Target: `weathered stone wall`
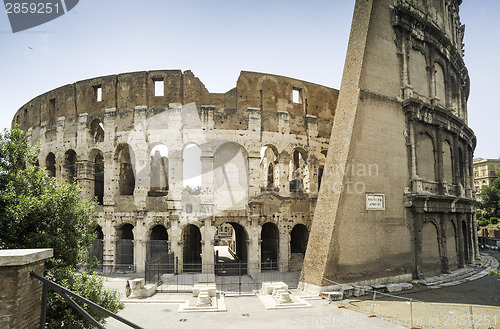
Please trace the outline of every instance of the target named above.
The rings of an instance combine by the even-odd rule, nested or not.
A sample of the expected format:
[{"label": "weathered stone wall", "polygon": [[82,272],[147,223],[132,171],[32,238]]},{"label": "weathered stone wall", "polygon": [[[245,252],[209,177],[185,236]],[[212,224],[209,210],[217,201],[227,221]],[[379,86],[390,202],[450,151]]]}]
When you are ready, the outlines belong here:
[{"label": "weathered stone wall", "polygon": [[[462,57],[463,28],[460,24],[458,13],[459,2],[394,0],[356,1],[341,90],[325,166],[326,170],[316,208],[301,279],[305,287],[321,287],[331,285],[335,282],[358,282],[397,281],[447,272],[451,269],[474,262],[478,258],[477,239],[475,235],[475,203],[472,188],[472,153],[476,142],[474,134],[467,126],[466,102],[469,91],[469,79]],[[369,202],[373,197],[380,201],[373,211],[369,208]]]},{"label": "weathered stone wall", "polygon": [[[262,73],[242,72],[234,88],[224,94],[211,94],[190,71],[150,71],[115,75],[82,81],[56,89],[33,99],[19,110],[12,122],[26,131],[32,143],[41,142],[39,164],[48,168],[58,180],[71,181],[74,177],[87,197],[96,196],[100,202],[99,221],[103,237],[103,264],[113,269],[126,258],[119,255],[117,245],[125,244],[133,263],[120,269],[143,271],[149,255],[147,250],[155,229],[162,226],[168,237],[168,252],[172,253],[180,270],[185,262],[194,260],[185,257],[194,224],[200,233],[201,247],[203,272],[214,271],[214,238],[218,226],[230,222],[239,233],[239,246],[244,252],[243,259],[258,265],[252,270],[259,273],[262,255],[270,254],[281,271],[300,268],[300,264],[289,264],[292,258],[301,262],[303,256],[290,254],[291,232],[300,223],[309,229],[321,176],[338,94],[334,89],[294,79]],[[185,187],[185,150],[190,147],[198,148],[200,153],[201,185],[198,190]],[[276,250],[266,250],[267,241],[262,242],[262,226],[270,222],[278,231]],[[155,96],[155,83],[163,82],[163,96]],[[160,146],[168,150],[168,154],[153,158]]]},{"label": "weathered stone wall", "polygon": [[52,256],[52,250],[46,249],[34,249],[32,250],[0,250],[0,327],[6,329],[29,328],[38,328],[40,323],[42,292],[42,283],[30,277],[30,272],[32,271],[43,276],[44,272],[44,263],[45,259]]}]

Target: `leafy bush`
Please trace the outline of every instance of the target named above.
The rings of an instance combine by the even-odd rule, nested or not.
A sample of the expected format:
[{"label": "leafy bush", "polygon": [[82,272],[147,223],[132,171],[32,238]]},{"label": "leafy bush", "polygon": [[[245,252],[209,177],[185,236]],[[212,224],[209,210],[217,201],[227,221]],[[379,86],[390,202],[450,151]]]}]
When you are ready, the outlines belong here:
[{"label": "leafy bush", "polygon": [[481,221],[477,221],[477,225],[480,227],[483,227],[488,225],[489,223],[488,221],[484,220],[479,220]]}]

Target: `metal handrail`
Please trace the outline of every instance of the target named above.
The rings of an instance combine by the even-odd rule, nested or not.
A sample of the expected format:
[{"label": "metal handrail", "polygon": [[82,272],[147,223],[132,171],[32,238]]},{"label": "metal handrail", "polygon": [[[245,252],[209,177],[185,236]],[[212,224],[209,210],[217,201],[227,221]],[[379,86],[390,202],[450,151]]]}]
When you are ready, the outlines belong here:
[{"label": "metal handrail", "polygon": [[89,300],[75,293],[40,275],[32,271],[31,270],[30,276],[42,282],[43,283],[42,306],[40,329],[44,329],[45,327],[47,303],[47,298],[48,286],[60,295],[88,321],[98,328],[102,329],[106,328],[102,325],[89,314],[72,299],[73,298],[88,305],[121,322],[135,329],[145,329],[119,316],[112,312]]}]

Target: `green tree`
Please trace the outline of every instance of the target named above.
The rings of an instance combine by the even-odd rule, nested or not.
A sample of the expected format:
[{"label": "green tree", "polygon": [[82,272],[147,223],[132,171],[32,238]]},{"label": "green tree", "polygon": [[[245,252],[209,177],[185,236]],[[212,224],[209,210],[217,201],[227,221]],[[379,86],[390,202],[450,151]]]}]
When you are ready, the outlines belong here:
[{"label": "green tree", "polygon": [[[89,248],[95,238],[96,218],[95,203],[90,201],[82,201],[80,189],[77,184],[57,183],[55,179],[48,176],[46,171],[36,165],[38,149],[32,148],[21,130],[15,129],[0,134],[0,248],[54,248],[54,257],[46,261],[46,271],[44,275],[61,285],[116,313],[122,306],[117,291],[104,291],[102,281],[94,272],[76,271],[79,265],[86,262]],[[58,295],[49,289],[47,316],[47,328],[92,328],[89,324]],[[85,308],[98,321],[105,322],[105,317],[102,313]]]},{"label": "green tree", "polygon": [[500,170],[497,174],[497,178],[493,180],[492,184],[488,185],[482,187],[480,194],[481,199],[478,207],[485,212],[487,218],[500,216],[500,176]]}]

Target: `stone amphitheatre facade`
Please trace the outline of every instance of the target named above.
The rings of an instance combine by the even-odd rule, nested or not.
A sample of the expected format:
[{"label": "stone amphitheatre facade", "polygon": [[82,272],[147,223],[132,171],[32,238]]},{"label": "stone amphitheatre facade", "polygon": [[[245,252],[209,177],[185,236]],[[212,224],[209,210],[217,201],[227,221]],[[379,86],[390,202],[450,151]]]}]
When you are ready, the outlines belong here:
[{"label": "stone amphitheatre facade", "polygon": [[146,263],[156,257],[175,265],[177,271],[216,272],[214,253],[218,244],[228,243],[235,258],[248,265],[246,271],[254,276],[264,270],[302,271],[301,283],[304,288],[319,289],[341,282],[405,281],[446,272],[475,262],[478,257],[472,170],[472,159],[476,138],[467,124],[468,73],[463,60],[463,27],[458,16],[461,0],[365,0],[356,2],[341,91],[303,81],[264,73],[241,72],[235,88],[223,94],[210,93],[190,71],[148,71],[100,77],[70,84],[36,97],[19,109],[12,122],[26,132],[32,143],[41,142],[40,164],[59,180],[77,181],[86,196],[98,199],[101,260],[106,269],[144,271]]},{"label": "stone amphitheatre facade", "polygon": [[82,187],[85,197],[96,197],[99,203],[99,235],[103,242],[102,263],[110,270],[135,270],[142,273],[149,258],[170,255],[167,261],[175,264],[178,273],[187,268],[209,273],[214,271],[214,245],[227,228],[232,233],[231,249],[242,262],[249,263],[249,272],[259,272],[263,263],[281,271],[300,270],[320,182],[338,94],[337,90],[299,80],[261,73],[241,72],[235,89],[219,94],[209,93],[201,82],[189,71],[170,70],[128,73],[85,80],[56,89],[34,98],[19,110],[13,122],[27,133],[33,144],[40,142],[41,148],[39,163],[58,179],[70,182],[74,180]]}]

